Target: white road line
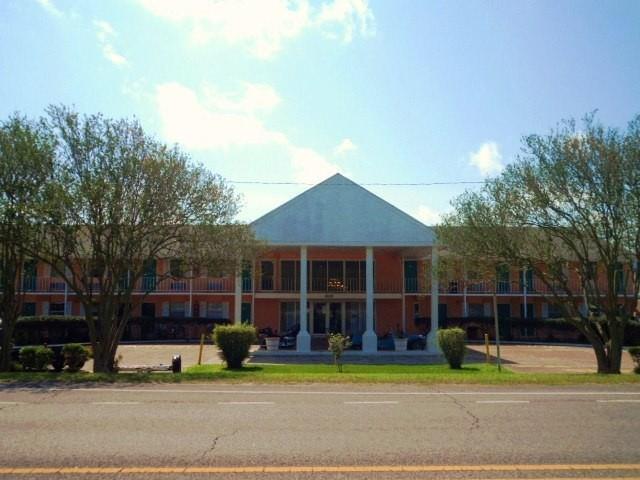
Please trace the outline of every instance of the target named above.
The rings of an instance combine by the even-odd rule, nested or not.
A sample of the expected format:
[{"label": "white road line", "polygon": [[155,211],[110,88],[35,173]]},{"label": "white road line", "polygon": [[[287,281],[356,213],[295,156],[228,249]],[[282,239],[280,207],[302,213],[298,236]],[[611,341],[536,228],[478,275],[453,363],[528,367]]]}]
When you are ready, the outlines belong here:
[{"label": "white road line", "polygon": [[92,402],[93,405],[138,405],[142,403],[143,402],[137,402],[117,401],[104,401],[100,402]]},{"label": "white road line", "polygon": [[632,399],[615,399],[611,400],[596,400],[597,403],[640,403],[640,400]]},{"label": "white road line", "polygon": [[476,401],[476,403],[481,404],[528,404],[531,402],[527,400],[478,400],[480,401]]},{"label": "white road line", "polygon": [[400,402],[396,401],[345,401],[344,404],[355,405],[369,405],[388,404],[386,405],[393,404],[397,404]]},{"label": "white road line", "polygon": [[26,402],[10,401],[0,401],[0,405],[20,405],[25,403]]},{"label": "white road line", "polygon": [[227,402],[218,402],[219,405],[272,405],[276,403],[274,402],[258,401],[229,401]]},{"label": "white road line", "polygon": [[442,396],[446,397],[457,396],[547,396],[640,396],[640,390],[634,392],[630,391],[607,392],[603,391],[508,391],[501,392],[497,391],[435,391],[413,392],[391,391],[384,392],[376,391],[349,391],[311,391],[289,390],[222,390],[172,389],[144,389],[138,388],[134,389],[120,388],[76,388],[72,389],[52,388],[48,391],[75,391],[92,393],[97,392],[104,392],[166,394],[204,394],[217,395],[221,394],[238,395],[325,395],[348,396]]}]

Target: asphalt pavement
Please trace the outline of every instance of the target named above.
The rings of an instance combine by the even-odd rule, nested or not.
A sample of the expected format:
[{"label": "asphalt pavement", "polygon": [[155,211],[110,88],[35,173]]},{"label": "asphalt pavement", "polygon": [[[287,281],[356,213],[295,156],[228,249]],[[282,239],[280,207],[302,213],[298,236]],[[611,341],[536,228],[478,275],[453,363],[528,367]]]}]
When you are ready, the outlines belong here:
[{"label": "asphalt pavement", "polygon": [[176,478],[204,476],[216,478],[428,478],[640,477],[640,388],[634,385],[557,387],[526,386],[510,387],[478,387],[444,386],[440,388],[403,385],[275,385],[162,385],[75,386],[46,388],[0,387],[0,476],[34,478],[54,476],[103,478]]}]

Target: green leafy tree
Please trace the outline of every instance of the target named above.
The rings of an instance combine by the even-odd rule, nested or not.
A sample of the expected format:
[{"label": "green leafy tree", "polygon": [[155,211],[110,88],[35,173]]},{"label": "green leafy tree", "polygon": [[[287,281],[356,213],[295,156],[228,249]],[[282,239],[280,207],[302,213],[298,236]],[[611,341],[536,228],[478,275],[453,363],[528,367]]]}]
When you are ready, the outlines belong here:
[{"label": "green leafy tree", "polygon": [[640,283],[638,268],[640,257],[640,115],[631,121],[625,131],[604,127],[588,114],[578,129],[574,121],[567,121],[547,135],[531,135],[524,138],[524,153],[497,178],[487,181],[481,191],[465,193],[453,202],[454,212],[445,218],[438,230],[439,239],[452,253],[469,261],[484,257],[529,270],[545,286],[542,293],[547,301],[559,307],[565,319],[576,327],[593,346],[599,373],[619,373],[625,327],[632,319],[637,306]]},{"label": "green leafy tree", "polygon": [[28,283],[36,278],[24,277],[24,265],[29,258],[24,247],[33,234],[34,214],[38,204],[44,202],[46,186],[52,175],[52,165],[53,139],[41,125],[31,122],[19,115],[14,115],[0,124],[0,316],[3,333],[0,355],[0,370],[5,371],[10,368],[11,349],[16,322],[21,312],[25,291],[34,286]]},{"label": "green leafy tree", "polygon": [[[81,116],[68,108],[55,106],[48,109],[47,127],[57,139],[55,187],[41,215],[44,225],[33,247],[33,253],[51,265],[56,274],[64,279],[83,305],[94,355],[94,372],[113,371],[117,348],[133,309],[164,279],[177,275],[188,275],[203,266],[211,276],[234,272],[243,259],[252,259],[257,244],[249,227],[234,221],[238,208],[238,197],[222,178],[195,164],[177,147],[168,147],[147,135],[137,121],[109,119],[100,115]],[[157,272],[151,281],[143,281],[151,262],[159,258],[180,258],[183,272]]]}]

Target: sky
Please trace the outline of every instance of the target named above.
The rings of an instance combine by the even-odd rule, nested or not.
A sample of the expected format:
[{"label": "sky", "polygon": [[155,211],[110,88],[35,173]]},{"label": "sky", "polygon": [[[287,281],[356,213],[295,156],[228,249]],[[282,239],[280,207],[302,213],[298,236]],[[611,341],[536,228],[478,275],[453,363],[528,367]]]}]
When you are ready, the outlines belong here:
[{"label": "sky", "polygon": [[[79,112],[138,119],[149,133],[167,144],[176,143],[195,160],[231,182],[267,182],[263,184],[233,183],[243,202],[239,220],[250,222],[338,171],[430,226],[451,209],[450,201],[474,184],[497,174],[520,153],[523,135],[547,133],[563,119],[580,118],[596,109],[603,124],[623,128],[640,110],[640,1],[542,0],[538,1],[302,0],[117,0],[88,2],[84,0],[0,0],[0,119],[17,111],[33,118],[42,115],[48,104],[72,104]],[[367,185],[385,183],[433,183],[453,182],[447,185]]]}]

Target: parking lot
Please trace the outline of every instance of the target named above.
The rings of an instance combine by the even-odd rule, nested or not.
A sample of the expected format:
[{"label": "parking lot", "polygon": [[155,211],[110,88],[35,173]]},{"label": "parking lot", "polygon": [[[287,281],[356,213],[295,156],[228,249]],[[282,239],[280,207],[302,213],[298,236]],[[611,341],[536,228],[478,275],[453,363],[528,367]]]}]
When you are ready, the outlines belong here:
[{"label": "parking lot", "polygon": [[[501,346],[502,359],[505,366],[517,372],[562,373],[587,373],[596,371],[596,363],[593,351],[589,346],[509,345]],[[143,345],[121,345],[117,353],[122,356],[121,365],[170,364],[173,354],[181,354],[183,368],[197,364],[199,346],[194,344],[147,344]],[[269,356],[268,363],[303,363],[308,360],[316,362],[331,362],[331,358],[321,354],[306,358],[305,356]],[[221,363],[217,349],[214,345],[205,345],[201,362],[210,364]],[[392,352],[385,352],[384,358],[386,363],[414,363],[421,358],[415,357],[387,355]],[[470,345],[468,361],[484,361],[484,345]],[[632,371],[633,365],[626,351],[623,355],[622,371],[627,372]],[[267,361],[266,357],[255,356],[251,361],[255,363]],[[491,355],[495,355],[495,348],[491,345]],[[84,369],[92,369],[88,362]],[[344,360],[349,363],[349,356]]]}]

